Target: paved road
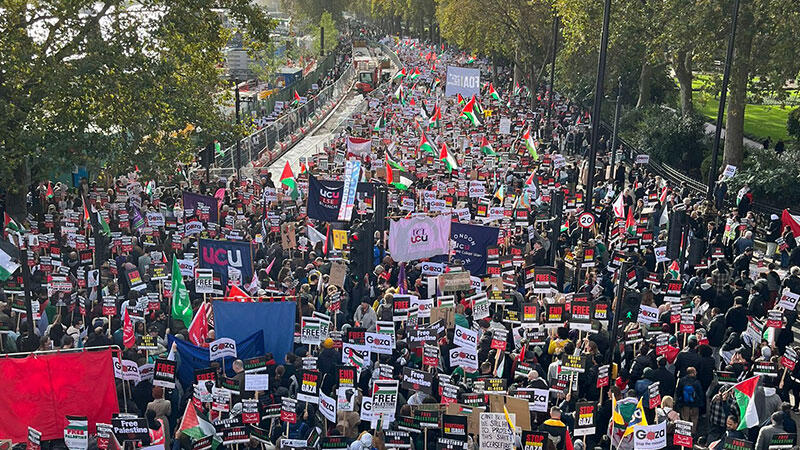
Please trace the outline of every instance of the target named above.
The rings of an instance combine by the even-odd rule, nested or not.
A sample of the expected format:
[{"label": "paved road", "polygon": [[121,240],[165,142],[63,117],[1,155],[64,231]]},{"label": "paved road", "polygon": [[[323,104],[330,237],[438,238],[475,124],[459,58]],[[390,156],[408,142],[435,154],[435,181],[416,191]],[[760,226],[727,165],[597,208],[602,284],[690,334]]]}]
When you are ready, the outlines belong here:
[{"label": "paved road", "polygon": [[[763,148],[763,145],[759,142],[754,141],[744,136],[743,141],[745,146],[761,149]],[[715,136],[716,127],[714,124],[707,122],[704,125],[706,134],[711,136]],[[721,138],[724,140],[727,131],[723,127],[721,134]]]},{"label": "paved road", "polygon": [[269,169],[273,176],[273,180],[279,180],[286,161],[289,161],[293,171],[297,174],[299,167],[299,158],[304,157],[308,160],[313,155],[322,150],[323,144],[331,139],[336,128],[342,121],[351,115],[359,103],[363,100],[363,96],[359,94],[354,90],[350,90],[346,95],[338,107],[321,125],[318,129],[298,142],[294,147],[279,158],[270,165]]}]

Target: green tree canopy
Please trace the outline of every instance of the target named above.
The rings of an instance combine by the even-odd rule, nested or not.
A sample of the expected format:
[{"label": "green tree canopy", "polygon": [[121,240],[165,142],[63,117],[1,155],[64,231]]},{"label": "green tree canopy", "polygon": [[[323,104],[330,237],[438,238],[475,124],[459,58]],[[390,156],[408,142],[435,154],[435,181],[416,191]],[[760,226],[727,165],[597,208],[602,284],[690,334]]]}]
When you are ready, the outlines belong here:
[{"label": "green tree canopy", "polygon": [[241,32],[247,45],[257,48],[268,43],[273,23],[263,11],[246,0],[147,0],[134,3],[122,0],[9,0],[3,2],[4,11],[0,19],[0,148],[5,163],[0,166],[0,180],[17,195],[28,183],[77,165],[85,165],[94,173],[103,168],[113,173],[130,170],[136,163],[142,171],[174,173],[177,162],[190,160],[197,145],[215,138],[231,141],[236,132],[220,114],[222,51],[232,33]]}]

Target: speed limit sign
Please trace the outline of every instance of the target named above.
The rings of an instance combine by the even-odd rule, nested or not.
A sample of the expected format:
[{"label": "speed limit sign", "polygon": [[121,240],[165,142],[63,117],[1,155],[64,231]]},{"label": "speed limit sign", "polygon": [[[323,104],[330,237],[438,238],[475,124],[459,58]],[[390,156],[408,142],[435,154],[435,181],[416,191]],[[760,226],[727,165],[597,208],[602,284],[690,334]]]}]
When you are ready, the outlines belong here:
[{"label": "speed limit sign", "polygon": [[579,215],[578,220],[579,225],[583,228],[589,228],[595,223],[595,219],[594,215],[590,212],[585,212]]}]

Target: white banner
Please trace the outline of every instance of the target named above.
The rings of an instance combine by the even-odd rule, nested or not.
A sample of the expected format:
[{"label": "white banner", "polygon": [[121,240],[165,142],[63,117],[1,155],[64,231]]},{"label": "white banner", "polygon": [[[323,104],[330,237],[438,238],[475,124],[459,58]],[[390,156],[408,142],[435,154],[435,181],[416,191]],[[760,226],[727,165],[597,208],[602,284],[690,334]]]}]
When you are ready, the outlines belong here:
[{"label": "white banner", "polygon": [[321,390],[319,392],[319,408],[325,418],[330,421],[336,423],[337,407],[337,401],[334,399],[328,396]]},{"label": "white banner", "polygon": [[372,352],[380,354],[386,354],[391,355],[394,347],[392,344],[392,337],[386,334],[371,332],[365,332],[365,341],[368,349]]},{"label": "white banner", "polygon": [[354,208],[361,168],[361,161],[348,160],[345,165],[345,171],[343,179],[343,186],[342,199],[337,217],[339,221],[349,221],[351,217]]},{"label": "white banner", "polygon": [[360,138],[356,137],[348,136],[347,141],[347,150],[348,152],[358,156],[362,156],[371,152],[371,145],[372,141],[368,138]]},{"label": "white banner", "polygon": [[634,426],[634,448],[638,450],[655,450],[665,448],[667,443],[666,430],[666,421],[659,424],[644,426]]},{"label": "white banner", "polygon": [[402,262],[432,257],[438,255],[446,255],[449,251],[449,243],[451,219],[450,215],[440,215],[435,217],[419,216],[406,219],[392,220],[390,225],[389,240],[389,249],[392,257],[395,261]]},{"label": "white banner", "polygon": [[459,366],[469,371],[473,371],[478,369],[477,354],[477,350],[459,347],[450,350],[450,363],[451,367]]},{"label": "white banner", "polygon": [[211,343],[209,346],[210,360],[215,360],[227,357],[231,357],[235,358],[237,355],[235,340],[228,338],[219,338]]},{"label": "white banner", "polygon": [[463,327],[459,325],[455,325],[455,330],[453,344],[458,347],[463,347],[474,350],[477,349],[478,334],[477,332]]}]

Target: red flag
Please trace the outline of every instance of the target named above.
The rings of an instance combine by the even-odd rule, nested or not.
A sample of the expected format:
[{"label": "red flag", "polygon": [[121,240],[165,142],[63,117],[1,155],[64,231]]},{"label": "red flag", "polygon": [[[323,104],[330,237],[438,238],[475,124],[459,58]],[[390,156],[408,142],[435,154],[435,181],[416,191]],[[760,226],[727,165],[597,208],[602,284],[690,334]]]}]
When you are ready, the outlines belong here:
[{"label": "red flag", "polygon": [[208,302],[203,302],[200,306],[192,321],[188,330],[189,340],[195,345],[202,347],[207,347],[208,343],[206,342],[209,332],[209,326],[208,315],[210,311],[209,304]]},{"label": "red flag", "polygon": [[136,342],[133,325],[127,310],[126,305],[123,305],[123,343],[125,348],[130,348],[134,346]]},{"label": "red flag", "polygon": [[225,299],[227,301],[250,302],[255,301],[240,288],[236,285],[232,285],[229,289]]}]

